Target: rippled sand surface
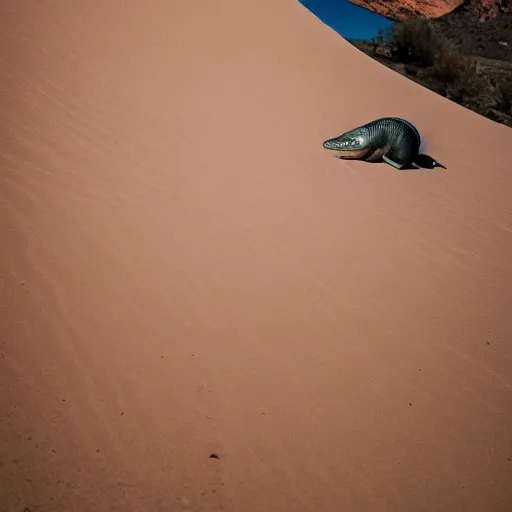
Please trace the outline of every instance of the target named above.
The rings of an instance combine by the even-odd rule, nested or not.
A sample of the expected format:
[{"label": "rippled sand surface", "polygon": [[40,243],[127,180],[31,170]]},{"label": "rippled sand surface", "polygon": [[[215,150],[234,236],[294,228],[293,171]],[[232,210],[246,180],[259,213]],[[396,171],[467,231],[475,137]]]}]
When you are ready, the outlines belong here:
[{"label": "rippled sand surface", "polygon": [[[0,258],[0,512],[165,511],[509,511],[512,507],[512,178],[510,159],[512,131],[432,94],[359,53],[295,1],[223,2],[50,1],[41,5],[22,0],[3,8],[0,66],[2,248]],[[384,114],[412,120],[428,142],[428,153],[443,163],[448,170],[399,172],[386,165],[337,161],[321,147],[324,140]]]}]

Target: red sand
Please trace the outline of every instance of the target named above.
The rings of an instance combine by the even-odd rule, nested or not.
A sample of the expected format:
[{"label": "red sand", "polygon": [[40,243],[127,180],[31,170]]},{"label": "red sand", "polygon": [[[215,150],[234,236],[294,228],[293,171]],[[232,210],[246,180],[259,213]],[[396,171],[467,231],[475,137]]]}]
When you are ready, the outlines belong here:
[{"label": "red sand", "polygon": [[[39,5],[23,0],[3,9],[1,70],[3,250],[1,254],[0,427],[0,511],[112,511],[510,511],[512,507],[512,177],[510,157],[512,131],[449,102],[370,60],[332,32],[296,1],[222,2],[52,1]],[[449,170],[398,172],[387,165],[337,161],[321,146],[324,139],[385,114],[411,119],[429,141],[427,151]]]}]

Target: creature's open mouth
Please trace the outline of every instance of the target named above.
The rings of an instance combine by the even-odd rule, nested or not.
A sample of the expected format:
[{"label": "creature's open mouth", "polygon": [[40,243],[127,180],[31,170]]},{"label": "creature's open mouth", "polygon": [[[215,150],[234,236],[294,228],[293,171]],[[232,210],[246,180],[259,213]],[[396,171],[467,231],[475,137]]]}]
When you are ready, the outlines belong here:
[{"label": "creature's open mouth", "polygon": [[327,149],[336,150],[349,150],[362,149],[364,142],[362,137],[351,137],[343,136],[332,139],[327,140],[323,143],[323,147]]},{"label": "creature's open mouth", "polygon": [[331,151],[336,152],[336,156],[339,158],[348,159],[359,159],[364,158],[371,152],[371,148],[362,145],[362,141],[358,138],[337,138],[327,140],[323,143],[323,147]]},{"label": "creature's open mouth", "polygon": [[336,152],[338,158],[349,159],[363,159],[371,153],[371,149],[366,142],[365,134],[361,132],[361,129],[357,129],[334,138],[324,141],[323,146],[326,149]]},{"label": "creature's open mouth", "polygon": [[335,153],[338,158],[347,159],[364,159],[369,151],[366,149],[342,150],[332,149],[334,150],[331,150]]}]

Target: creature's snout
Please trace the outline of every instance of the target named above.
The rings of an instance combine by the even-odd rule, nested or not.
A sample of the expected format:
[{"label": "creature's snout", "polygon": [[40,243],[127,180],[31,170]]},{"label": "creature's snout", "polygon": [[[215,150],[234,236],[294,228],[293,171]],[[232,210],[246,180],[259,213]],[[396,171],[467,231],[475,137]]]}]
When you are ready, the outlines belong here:
[{"label": "creature's snout", "polygon": [[323,144],[324,148],[329,149],[344,150],[348,150],[357,148],[361,146],[360,141],[356,138],[352,137],[347,134],[344,134],[340,136],[332,139],[326,140]]},{"label": "creature's snout", "polygon": [[336,149],[339,147],[339,143],[336,142],[336,139],[329,139],[331,140],[327,140],[323,143],[323,147],[326,149],[333,150],[331,149]]},{"label": "creature's snout", "polygon": [[329,139],[323,142],[323,148],[336,151],[340,156],[340,158],[363,158],[369,150],[369,146],[366,139],[360,129],[358,129],[343,134],[335,138]]}]

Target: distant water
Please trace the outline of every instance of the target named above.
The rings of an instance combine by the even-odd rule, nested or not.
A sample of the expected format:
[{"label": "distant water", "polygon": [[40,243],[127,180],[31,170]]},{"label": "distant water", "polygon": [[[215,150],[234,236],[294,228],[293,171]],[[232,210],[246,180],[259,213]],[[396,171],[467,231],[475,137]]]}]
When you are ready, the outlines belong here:
[{"label": "distant water", "polygon": [[392,22],[384,17],[357,6],[351,3],[347,0],[299,0],[303,5],[326,24],[345,38],[350,39],[368,40],[377,35],[379,29],[385,30],[391,26]]}]

